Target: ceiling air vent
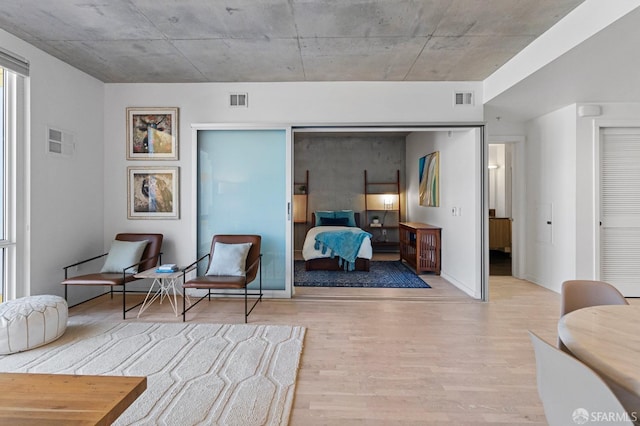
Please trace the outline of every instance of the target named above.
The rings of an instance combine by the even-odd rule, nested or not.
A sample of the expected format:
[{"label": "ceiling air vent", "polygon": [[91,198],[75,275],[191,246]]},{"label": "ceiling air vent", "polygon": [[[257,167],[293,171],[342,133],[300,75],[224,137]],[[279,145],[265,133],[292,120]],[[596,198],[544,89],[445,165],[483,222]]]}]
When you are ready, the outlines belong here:
[{"label": "ceiling air vent", "polygon": [[229,106],[234,108],[239,107],[248,107],[248,94],[246,93],[231,93],[229,99]]},{"label": "ceiling air vent", "polygon": [[454,105],[457,106],[472,106],[474,103],[474,99],[473,92],[465,92],[459,91],[461,92],[455,92],[454,95]]},{"label": "ceiling air vent", "polygon": [[51,156],[67,157],[71,157],[75,151],[74,139],[72,134],[62,130],[51,127],[47,127],[47,151]]}]

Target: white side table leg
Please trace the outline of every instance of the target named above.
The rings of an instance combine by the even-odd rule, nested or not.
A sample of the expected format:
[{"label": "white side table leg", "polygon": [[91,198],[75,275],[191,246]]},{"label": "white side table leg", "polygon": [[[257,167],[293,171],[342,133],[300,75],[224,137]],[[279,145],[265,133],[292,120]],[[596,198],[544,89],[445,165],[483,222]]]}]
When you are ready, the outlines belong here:
[{"label": "white side table leg", "polygon": [[[149,307],[162,291],[162,286],[161,281],[157,278],[155,278],[149,290],[137,315],[138,319],[142,313]],[[151,299],[149,299],[154,287],[158,283],[158,289]]]}]

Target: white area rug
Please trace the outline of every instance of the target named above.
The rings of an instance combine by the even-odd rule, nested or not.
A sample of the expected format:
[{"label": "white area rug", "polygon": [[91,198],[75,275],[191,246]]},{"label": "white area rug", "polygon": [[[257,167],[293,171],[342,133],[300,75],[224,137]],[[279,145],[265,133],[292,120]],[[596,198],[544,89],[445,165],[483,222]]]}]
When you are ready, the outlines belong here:
[{"label": "white area rug", "polygon": [[290,415],[305,329],[291,326],[140,323],[100,323],[70,324],[61,338],[45,346],[20,353],[0,357],[0,372],[17,372],[114,375],[147,376],[147,389],[123,414],[115,424],[164,425],[286,425]]}]

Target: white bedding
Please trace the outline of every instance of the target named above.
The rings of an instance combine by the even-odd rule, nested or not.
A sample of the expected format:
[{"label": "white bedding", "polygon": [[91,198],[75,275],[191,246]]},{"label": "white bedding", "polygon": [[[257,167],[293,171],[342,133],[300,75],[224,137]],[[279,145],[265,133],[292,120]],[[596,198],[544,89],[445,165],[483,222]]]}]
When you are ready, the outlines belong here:
[{"label": "white bedding", "polygon": [[[315,237],[319,232],[349,230],[356,231],[360,231],[360,228],[337,226],[320,226],[318,227],[314,227],[309,230],[305,238],[302,251],[302,255],[305,260],[330,257],[330,253],[328,251],[324,255],[321,251],[314,248],[315,244]],[[371,238],[365,238],[362,243],[359,251],[357,257],[367,259],[372,259],[372,253]]]}]

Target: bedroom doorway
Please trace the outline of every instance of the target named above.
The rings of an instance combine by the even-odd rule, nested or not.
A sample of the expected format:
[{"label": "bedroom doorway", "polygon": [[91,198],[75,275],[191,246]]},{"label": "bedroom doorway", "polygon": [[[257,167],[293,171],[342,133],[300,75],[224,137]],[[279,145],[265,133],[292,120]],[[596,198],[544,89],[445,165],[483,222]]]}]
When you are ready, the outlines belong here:
[{"label": "bedroom doorway", "polygon": [[[408,132],[350,131],[312,131],[306,130],[294,133],[294,197],[300,198],[305,202],[294,202],[294,252],[295,264],[294,285],[300,286],[371,288],[394,288],[400,284],[392,279],[385,279],[392,274],[412,273],[399,263],[399,223],[404,217],[401,206],[400,194],[404,194],[405,139]],[[318,226],[320,219],[325,225],[334,218],[314,217],[321,212],[337,212],[333,214],[341,215],[352,210],[355,226],[368,236],[359,249],[355,269],[371,268],[370,273],[349,273],[323,272],[329,265],[318,264],[326,261],[320,248],[316,249],[312,233],[328,230],[329,226]],[[296,214],[296,207],[306,209],[306,214]],[[305,258],[314,264],[307,266]],[[319,269],[307,272],[308,268]],[[326,259],[330,264],[334,260]]]},{"label": "bedroom doorway", "polygon": [[[293,267],[300,267],[303,258],[302,248],[307,231],[311,228],[310,215],[316,210],[339,210],[348,209],[364,213],[365,182],[364,171],[376,171],[375,181],[392,179],[396,169],[400,170],[401,192],[398,198],[402,205],[400,221],[414,221],[434,224],[443,228],[442,260],[443,268],[441,275],[422,274],[421,278],[439,289],[429,291],[429,295],[443,295],[439,292],[444,286],[453,289],[450,293],[460,297],[482,299],[487,284],[483,250],[476,242],[483,239],[482,223],[487,217],[482,214],[484,178],[483,173],[484,127],[480,125],[467,126],[381,127],[317,128],[309,127],[293,129],[293,182],[305,181],[305,204],[308,210],[305,221],[293,224],[294,257],[299,263]],[[441,206],[429,208],[418,206],[418,162],[420,158],[435,151],[441,152],[441,164],[447,177],[443,184]],[[372,252],[372,260],[386,262],[399,261],[398,251]],[[363,288],[339,289],[334,288],[322,293],[327,297],[339,297],[347,293],[353,298]],[[397,295],[410,290],[384,289]],[[386,153],[380,153],[386,143],[393,147]],[[392,241],[396,237],[387,229],[387,241]],[[452,218],[451,207],[456,207],[460,214]],[[453,256],[454,253],[463,253],[465,261],[459,256]],[[299,188],[297,183],[293,188],[294,194]],[[357,147],[366,151],[357,154]],[[464,164],[463,174],[457,171]],[[475,233],[476,238],[468,238]],[[367,292],[365,297],[373,297]]]}]

